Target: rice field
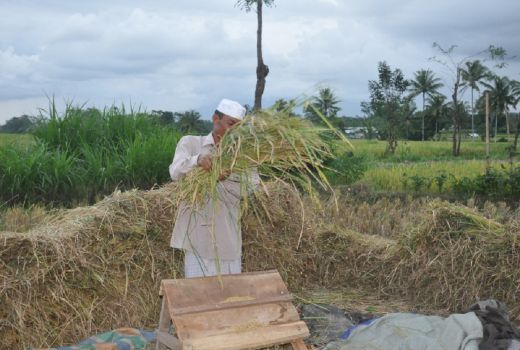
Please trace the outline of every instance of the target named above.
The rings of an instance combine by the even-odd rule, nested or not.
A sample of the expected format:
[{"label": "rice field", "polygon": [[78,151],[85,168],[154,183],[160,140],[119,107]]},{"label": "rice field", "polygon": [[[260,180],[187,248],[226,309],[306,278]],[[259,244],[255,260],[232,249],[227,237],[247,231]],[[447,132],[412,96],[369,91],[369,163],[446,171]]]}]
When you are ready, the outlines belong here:
[{"label": "rice field", "polygon": [[0,147],[7,145],[18,144],[28,144],[32,142],[33,142],[33,138],[31,135],[27,134],[10,134],[0,133]]},{"label": "rice field", "polygon": [[[365,170],[362,176],[358,178],[357,183],[365,186],[374,191],[395,192],[448,193],[460,192],[460,183],[484,174],[487,167],[484,142],[473,140],[463,141],[461,145],[461,154],[458,158],[451,155],[451,149],[452,145],[450,141],[400,141],[395,154],[386,154],[386,142],[377,140],[352,140],[354,149],[350,150],[357,159],[363,159],[365,163]],[[510,169],[510,154],[508,149],[509,143],[497,142],[490,144],[490,167],[497,170]],[[353,162],[355,158],[351,158],[351,162],[346,161],[345,166],[351,163],[352,168],[358,165]],[[518,167],[518,160],[513,160],[513,167]],[[349,150],[342,149],[340,154]]]},{"label": "rice field", "polygon": [[[451,141],[399,141],[397,149],[394,155],[385,154],[387,142],[378,140],[351,140],[354,147],[354,154],[365,157],[369,162],[419,162],[435,160],[440,161],[444,160],[451,161],[455,160],[451,152],[452,145]],[[485,143],[481,141],[463,141],[461,144],[461,154],[456,160],[462,160],[485,159]],[[490,158],[504,160],[508,158],[507,148],[509,143],[496,142],[490,144]]]},{"label": "rice field", "polygon": [[[388,164],[375,164],[366,171],[363,177],[360,181],[368,185],[372,189],[378,191],[394,191],[399,192],[412,190],[419,186],[422,192],[451,192],[453,180],[459,179],[465,177],[472,178],[485,173],[486,169],[486,160],[457,160],[455,161],[440,161],[412,162]],[[504,161],[492,161],[491,167],[498,169],[509,165]],[[439,182],[443,183],[439,187]]]}]

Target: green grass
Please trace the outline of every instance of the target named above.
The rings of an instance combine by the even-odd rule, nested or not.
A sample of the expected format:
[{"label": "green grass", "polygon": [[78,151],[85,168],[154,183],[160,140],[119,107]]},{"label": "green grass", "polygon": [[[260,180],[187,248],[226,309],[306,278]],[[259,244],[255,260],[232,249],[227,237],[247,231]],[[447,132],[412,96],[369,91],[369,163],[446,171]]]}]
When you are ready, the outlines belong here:
[{"label": "green grass", "polygon": [[[446,160],[450,161],[457,160],[462,160],[485,159],[485,143],[481,141],[465,141],[461,143],[461,153],[459,157],[453,157],[451,151],[452,144],[448,141],[400,141],[396,151],[393,155],[385,153],[387,144],[386,141],[372,140],[353,140],[352,143],[354,147],[353,154],[365,157],[370,162],[388,162],[390,163],[408,161],[409,162],[418,162],[434,160]],[[506,150],[508,143],[490,143],[490,157],[493,159],[499,159],[504,160],[508,158],[508,153]]]},{"label": "green grass", "polygon": [[[359,168],[359,159],[363,159],[365,163],[364,172],[358,181],[367,185],[374,191],[406,191],[410,192],[415,191],[435,193],[451,193],[462,178],[474,178],[485,173],[486,169],[485,143],[481,141],[466,140],[461,143],[461,156],[453,157],[451,153],[451,141],[399,141],[398,147],[395,154],[386,154],[387,142],[377,140],[352,140],[353,148],[351,161],[347,157],[341,166],[345,168],[350,167]],[[507,148],[511,143],[493,142],[490,145],[490,155],[492,167],[499,168],[505,165],[509,159],[509,153]],[[347,149],[340,149],[337,154],[350,151]],[[334,174],[334,180],[340,176]]]},{"label": "green grass", "polygon": [[[422,183],[419,190],[427,192],[451,192],[453,180],[465,177],[472,178],[485,173],[486,167],[486,162],[481,160],[460,160],[458,161],[450,161],[426,162],[402,164],[391,164],[383,166],[374,166],[367,170],[360,181],[368,185],[373,189],[377,191],[405,191],[414,190],[421,180],[429,183]],[[493,162],[491,166],[495,168],[499,168],[506,163],[502,162]],[[447,176],[441,190],[437,183],[442,180],[443,175]]]},{"label": "green grass", "polygon": [[34,139],[32,135],[26,134],[10,134],[0,133],[0,147],[8,145],[19,144],[28,144],[34,141]]}]

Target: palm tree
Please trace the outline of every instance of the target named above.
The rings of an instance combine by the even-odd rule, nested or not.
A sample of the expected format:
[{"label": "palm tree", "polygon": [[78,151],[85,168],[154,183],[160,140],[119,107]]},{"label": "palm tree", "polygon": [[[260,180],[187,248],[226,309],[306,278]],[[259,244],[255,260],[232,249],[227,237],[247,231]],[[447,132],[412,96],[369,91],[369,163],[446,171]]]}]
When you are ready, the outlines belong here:
[{"label": "palm tree", "polygon": [[276,100],[272,107],[275,111],[280,112],[284,112],[288,114],[290,116],[296,116],[295,112],[294,111],[297,105],[297,101],[293,99],[287,100],[283,98],[279,98],[281,99]]},{"label": "palm tree", "polygon": [[471,128],[473,135],[475,131],[474,126],[474,91],[480,91],[479,87],[479,83],[485,78],[489,75],[489,70],[478,60],[465,62],[467,68],[462,68],[461,74],[463,81],[465,85],[471,87]]},{"label": "palm tree", "polygon": [[447,113],[446,96],[441,94],[436,94],[428,98],[427,112],[435,122],[435,135],[438,135],[438,126],[439,122]]},{"label": "palm tree", "polygon": [[321,123],[322,121],[321,117],[317,115],[314,109],[318,111],[326,118],[332,122],[336,119],[338,113],[341,109],[338,105],[340,101],[335,95],[332,89],[328,88],[321,88],[319,91],[318,96],[313,97],[311,103],[314,108],[307,107],[305,111],[305,116],[310,120],[315,123]]},{"label": "palm tree", "polygon": [[439,78],[435,77],[434,73],[430,70],[421,69],[415,73],[415,79],[411,81],[411,97],[415,97],[419,95],[422,95],[423,106],[422,111],[422,139],[424,142],[425,130],[424,121],[425,99],[426,95],[430,97],[437,93],[437,90],[444,86],[441,82]]},{"label": "palm tree", "polygon": [[496,142],[498,123],[498,118],[500,115],[504,115],[506,120],[506,125],[507,135],[509,139],[510,132],[508,110],[509,112],[509,107],[514,107],[516,98],[515,93],[515,87],[516,83],[514,83],[507,77],[503,77],[493,76],[491,83],[483,82],[482,84],[486,87],[490,94],[490,101],[495,117],[495,140]]},{"label": "palm tree", "polygon": [[200,113],[194,110],[190,110],[183,112],[175,112],[176,126],[179,131],[183,133],[194,132],[199,130],[202,122]]},{"label": "palm tree", "polygon": [[409,140],[409,131],[410,127],[413,123],[414,118],[415,116],[416,108],[415,104],[414,104],[410,102],[404,105],[401,112],[403,117],[404,123],[406,127],[406,139]]}]

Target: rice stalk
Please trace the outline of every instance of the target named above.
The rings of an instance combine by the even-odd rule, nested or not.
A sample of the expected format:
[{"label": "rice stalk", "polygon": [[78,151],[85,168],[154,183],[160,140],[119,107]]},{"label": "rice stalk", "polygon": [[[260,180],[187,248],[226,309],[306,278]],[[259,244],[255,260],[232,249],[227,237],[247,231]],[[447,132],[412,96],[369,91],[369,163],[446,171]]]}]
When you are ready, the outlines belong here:
[{"label": "rice stalk", "polygon": [[261,180],[280,181],[288,183],[307,192],[311,197],[316,198],[315,186],[327,191],[333,192],[330,184],[325,173],[325,160],[335,157],[330,144],[326,142],[326,137],[335,136],[348,143],[348,140],[327,121],[326,127],[318,127],[306,120],[291,116],[282,111],[271,110],[260,111],[248,116],[238,125],[224,135],[213,157],[213,168],[209,171],[196,169],[188,174],[182,181],[177,199],[193,207],[197,207],[204,203],[209,198],[216,198],[217,182],[228,174],[237,174],[241,180],[243,197],[247,196],[252,172],[257,171],[260,176]]}]

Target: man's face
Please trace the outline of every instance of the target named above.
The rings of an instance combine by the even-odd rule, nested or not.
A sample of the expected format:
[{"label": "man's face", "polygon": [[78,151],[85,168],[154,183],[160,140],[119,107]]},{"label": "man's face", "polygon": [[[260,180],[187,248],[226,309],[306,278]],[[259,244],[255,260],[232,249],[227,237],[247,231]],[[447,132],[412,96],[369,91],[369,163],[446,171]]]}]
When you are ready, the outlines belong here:
[{"label": "man's face", "polygon": [[222,115],[222,117],[221,118],[218,114],[214,114],[213,117],[213,133],[216,139],[220,140],[227,130],[237,125],[240,121],[239,119],[234,118],[227,115]]}]

